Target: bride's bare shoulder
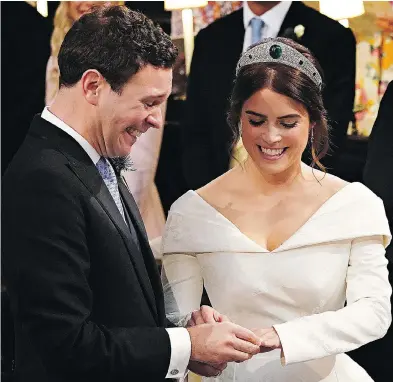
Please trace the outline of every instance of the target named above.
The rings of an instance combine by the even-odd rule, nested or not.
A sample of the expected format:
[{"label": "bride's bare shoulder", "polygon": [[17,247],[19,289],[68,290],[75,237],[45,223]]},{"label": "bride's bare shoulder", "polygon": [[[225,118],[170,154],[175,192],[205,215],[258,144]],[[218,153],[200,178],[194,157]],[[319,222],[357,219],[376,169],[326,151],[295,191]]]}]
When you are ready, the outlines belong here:
[{"label": "bride's bare shoulder", "polygon": [[308,168],[306,172],[306,177],[311,181],[317,183],[321,186],[325,188],[328,192],[333,194],[337,192],[349,184],[350,183],[336,176],[307,166]]},{"label": "bride's bare shoulder", "polygon": [[222,175],[196,191],[197,194],[207,202],[212,205],[216,206],[225,205],[234,184],[236,184],[238,177],[238,172],[234,170],[230,170]]}]

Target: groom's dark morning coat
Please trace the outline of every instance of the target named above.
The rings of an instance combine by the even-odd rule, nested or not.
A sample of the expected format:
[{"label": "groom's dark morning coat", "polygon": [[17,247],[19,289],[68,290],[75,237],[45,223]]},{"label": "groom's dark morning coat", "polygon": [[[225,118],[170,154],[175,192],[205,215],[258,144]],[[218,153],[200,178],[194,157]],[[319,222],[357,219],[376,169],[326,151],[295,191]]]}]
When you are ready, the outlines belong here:
[{"label": "groom's dark morning coat", "polygon": [[3,280],[10,296],[15,324],[16,348],[16,366],[15,375],[17,381],[61,382],[136,381],[163,381],[168,371],[171,350],[169,337],[167,333],[162,290],[159,275],[135,201],[119,177],[119,189],[126,210],[127,226],[92,160],[79,144],[68,134],[37,115],[25,140],[2,180],[2,260]]}]

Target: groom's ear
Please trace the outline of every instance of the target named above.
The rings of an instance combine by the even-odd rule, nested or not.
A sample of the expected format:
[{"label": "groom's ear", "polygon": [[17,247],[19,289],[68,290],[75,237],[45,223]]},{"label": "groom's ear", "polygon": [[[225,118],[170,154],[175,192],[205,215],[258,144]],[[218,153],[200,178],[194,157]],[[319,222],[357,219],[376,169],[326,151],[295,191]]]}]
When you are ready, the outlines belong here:
[{"label": "groom's ear", "polygon": [[95,106],[98,104],[98,99],[101,92],[106,82],[103,76],[97,70],[93,69],[89,69],[83,73],[81,80],[83,94],[87,102]]}]

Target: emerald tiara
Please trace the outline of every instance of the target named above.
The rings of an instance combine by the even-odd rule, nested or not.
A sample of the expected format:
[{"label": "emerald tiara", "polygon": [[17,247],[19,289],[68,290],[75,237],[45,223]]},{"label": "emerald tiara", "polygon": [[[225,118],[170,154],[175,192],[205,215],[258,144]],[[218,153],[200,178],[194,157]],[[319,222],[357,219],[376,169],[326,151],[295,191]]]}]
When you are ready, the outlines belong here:
[{"label": "emerald tiara", "polygon": [[240,69],[247,65],[258,63],[279,63],[290,66],[301,71],[306,75],[321,89],[322,85],[322,79],[320,74],[314,65],[302,54],[295,49],[285,44],[274,39],[264,39],[257,45],[244,52],[238,62],[236,69],[236,76],[238,76]]}]

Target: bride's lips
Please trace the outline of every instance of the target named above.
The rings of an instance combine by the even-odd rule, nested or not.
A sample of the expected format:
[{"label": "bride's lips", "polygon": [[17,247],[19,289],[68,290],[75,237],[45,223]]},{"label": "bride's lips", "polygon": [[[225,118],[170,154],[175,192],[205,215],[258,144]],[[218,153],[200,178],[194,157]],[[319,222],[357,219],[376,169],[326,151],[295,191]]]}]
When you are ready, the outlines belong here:
[{"label": "bride's lips", "polygon": [[262,157],[267,160],[270,161],[275,161],[280,159],[284,156],[287,149],[287,147],[281,148],[273,148],[275,149],[263,147],[259,145],[257,145]]}]

